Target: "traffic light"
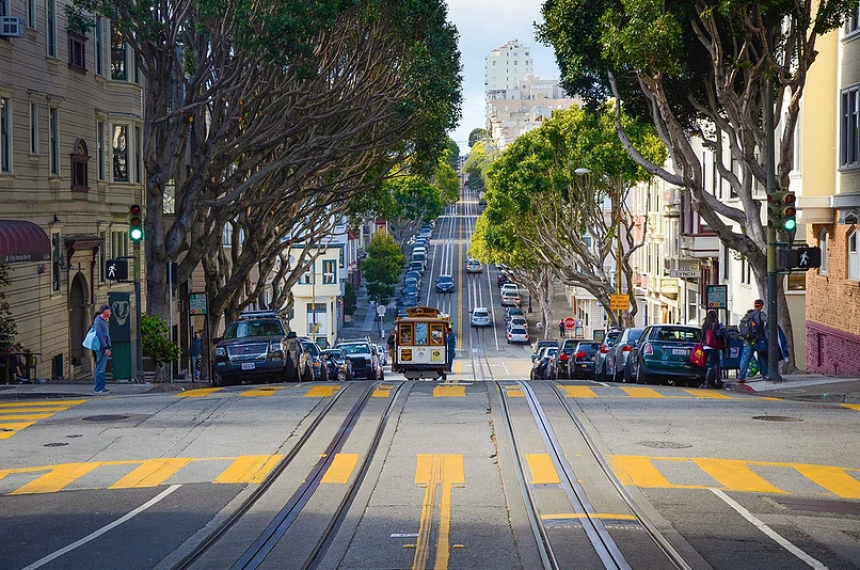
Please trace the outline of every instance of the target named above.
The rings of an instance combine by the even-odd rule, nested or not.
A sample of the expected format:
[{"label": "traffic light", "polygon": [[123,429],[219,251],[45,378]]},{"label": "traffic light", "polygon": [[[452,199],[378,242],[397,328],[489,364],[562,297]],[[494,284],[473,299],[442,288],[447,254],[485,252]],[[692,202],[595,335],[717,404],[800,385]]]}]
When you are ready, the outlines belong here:
[{"label": "traffic light", "polygon": [[129,207],[129,236],[132,241],[136,243],[140,242],[143,238],[144,234],[142,216],[142,210],[140,206],[136,204],[134,204]]},{"label": "traffic light", "polygon": [[781,189],[767,195],[768,204],[768,226],[779,229],[783,227],[783,211],[784,201],[789,192]]},{"label": "traffic light", "polygon": [[791,234],[795,232],[797,227],[796,214],[796,196],[794,192],[789,191],[784,193],[781,206],[781,229]]}]

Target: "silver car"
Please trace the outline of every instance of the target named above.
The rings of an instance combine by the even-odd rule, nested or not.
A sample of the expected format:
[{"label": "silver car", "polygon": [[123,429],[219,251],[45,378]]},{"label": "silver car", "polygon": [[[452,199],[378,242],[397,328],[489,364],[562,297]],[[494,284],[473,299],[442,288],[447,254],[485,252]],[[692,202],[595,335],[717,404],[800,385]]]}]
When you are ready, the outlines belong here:
[{"label": "silver car", "polygon": [[630,376],[624,377],[626,362],[637,341],[645,328],[630,328],[624,330],[614,345],[610,347],[609,351],[606,355],[605,360],[605,364],[606,376],[608,380],[618,382],[622,381],[627,382],[634,381]]},{"label": "silver car", "polygon": [[471,310],[471,326],[476,327],[486,327],[491,326],[491,317],[488,309],[484,307],[477,307]]}]

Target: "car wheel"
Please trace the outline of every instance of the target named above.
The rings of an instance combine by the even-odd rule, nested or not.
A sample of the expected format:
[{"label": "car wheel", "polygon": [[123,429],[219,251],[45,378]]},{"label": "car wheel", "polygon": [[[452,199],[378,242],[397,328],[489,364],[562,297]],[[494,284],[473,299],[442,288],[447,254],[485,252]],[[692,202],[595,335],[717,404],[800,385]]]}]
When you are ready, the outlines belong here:
[{"label": "car wheel", "polygon": [[623,372],[621,372],[615,371],[613,375],[613,381],[616,382],[622,382],[623,378]]},{"label": "car wheel", "polygon": [[641,363],[637,371],[636,378],[636,384],[652,384],[653,382],[652,378],[646,373],[642,370]]},{"label": "car wheel", "polygon": [[302,381],[305,382],[313,382],[314,380],[313,372],[311,368],[310,367],[306,365],[304,371],[302,375]]},{"label": "car wheel", "polygon": [[630,383],[634,380],[631,376],[629,368],[626,365],[623,371],[622,379],[624,383]]},{"label": "car wheel", "polygon": [[337,374],[337,380],[342,382],[348,380],[348,376],[346,372],[340,370]]}]

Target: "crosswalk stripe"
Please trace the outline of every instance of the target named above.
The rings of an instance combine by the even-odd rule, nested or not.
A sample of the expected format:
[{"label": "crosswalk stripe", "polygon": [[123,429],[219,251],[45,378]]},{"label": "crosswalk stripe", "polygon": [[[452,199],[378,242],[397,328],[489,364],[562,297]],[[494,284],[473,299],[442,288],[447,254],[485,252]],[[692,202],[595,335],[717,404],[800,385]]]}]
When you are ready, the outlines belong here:
[{"label": "crosswalk stripe", "polygon": [[526,459],[528,463],[532,478],[531,484],[539,485],[540,484],[560,484],[560,478],[549,454],[542,453],[540,454],[526,454]]},{"label": "crosswalk stripe", "polygon": [[698,398],[713,399],[732,399],[731,397],[721,392],[713,390],[699,389],[684,389],[683,391],[693,396]]},{"label": "crosswalk stripe", "polygon": [[343,453],[338,453],[334,457],[330,466],[321,480],[321,483],[336,484],[344,484],[348,483],[350,477],[359,459],[359,454]]},{"label": "crosswalk stripe", "polygon": [[727,490],[777,494],[785,494],[786,492],[774,486],[750,469],[747,462],[739,460],[694,458],[693,461]]},{"label": "crosswalk stripe", "polygon": [[10,415],[4,414],[0,414],[0,421],[15,420],[37,420],[42,419],[49,418],[55,415],[54,413],[38,413],[32,414],[23,413],[19,414],[14,414]]},{"label": "crosswalk stripe", "polygon": [[564,391],[567,392],[568,397],[575,398],[596,398],[597,396],[593,389],[583,386],[563,386]]},{"label": "crosswalk stripe", "polygon": [[659,398],[666,398],[667,396],[652,388],[638,387],[622,387],[621,390],[628,394],[628,396],[635,398],[644,398],[648,399]]},{"label": "crosswalk stripe", "polygon": [[843,407],[857,411],[860,411],[860,404],[842,404],[842,408]]},{"label": "crosswalk stripe", "polygon": [[860,499],[860,481],[850,475],[843,469],[836,467],[812,465],[794,465],[794,468],[803,475],[818,485],[830,491],[840,497],[848,499]]},{"label": "crosswalk stripe", "polygon": [[433,397],[465,397],[465,386],[444,384],[435,387],[433,391]]},{"label": "crosswalk stripe", "polygon": [[283,387],[264,387],[260,388],[248,390],[241,393],[241,396],[246,397],[269,397],[273,395],[277,392],[283,389]]},{"label": "crosswalk stripe", "polygon": [[36,406],[20,406],[20,407],[0,409],[0,420],[8,414],[32,412],[45,412],[56,413],[70,409],[70,407],[65,407],[57,408],[59,407]]},{"label": "crosswalk stripe", "polygon": [[77,479],[89,473],[99,467],[103,463],[99,462],[92,462],[90,463],[73,463],[56,465],[47,473],[9,493],[11,495],[35,494],[50,493],[61,491],[68,485]]},{"label": "crosswalk stripe", "polygon": [[269,456],[264,455],[260,456],[245,456],[237,458],[234,462],[215,479],[213,483],[222,484],[261,483],[283,457],[282,455],[277,455]]},{"label": "crosswalk stripe", "polygon": [[305,395],[305,397],[318,398],[325,397],[329,397],[333,396],[336,392],[340,390],[340,386],[333,385],[329,386],[315,386],[310,389]]},{"label": "crosswalk stripe", "polygon": [[176,396],[179,397],[188,397],[192,398],[197,397],[205,397],[213,393],[218,392],[223,389],[219,387],[214,388],[202,388],[189,390],[177,393]]},{"label": "crosswalk stripe", "polygon": [[151,487],[155,487],[163,484],[172,476],[192,461],[192,458],[165,458],[163,459],[152,459],[144,461],[140,466],[111,486],[110,489],[142,488]]},{"label": "crosswalk stripe", "polygon": [[517,386],[506,385],[505,388],[508,397],[525,397],[523,391],[521,387]]},{"label": "crosswalk stripe", "polygon": [[31,426],[35,424],[35,421],[30,421],[26,422],[4,422],[0,423],[0,439],[7,439],[13,436],[19,431]]},{"label": "crosswalk stripe", "polygon": [[702,489],[709,487],[698,485],[679,485],[669,482],[656,467],[650,457],[638,456],[613,456],[608,458],[610,464],[622,484],[630,486],[637,486],[643,488]]},{"label": "crosswalk stripe", "polygon": [[73,406],[87,402],[87,400],[62,400],[40,401],[30,401],[28,402],[18,401],[10,403],[0,403],[0,409],[5,408],[30,407],[35,406],[67,409]]}]

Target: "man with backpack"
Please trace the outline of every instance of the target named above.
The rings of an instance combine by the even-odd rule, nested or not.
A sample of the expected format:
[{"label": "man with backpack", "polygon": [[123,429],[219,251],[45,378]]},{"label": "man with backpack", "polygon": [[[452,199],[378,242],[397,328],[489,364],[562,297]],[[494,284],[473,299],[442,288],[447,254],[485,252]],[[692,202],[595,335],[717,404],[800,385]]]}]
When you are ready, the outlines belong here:
[{"label": "man with backpack", "polygon": [[768,376],[767,346],[766,331],[767,316],[763,311],[764,301],[758,298],[754,303],[754,308],[743,317],[739,326],[739,333],[744,342],[738,374],[738,382],[745,382],[750,362],[755,351],[759,364],[763,378]]}]

